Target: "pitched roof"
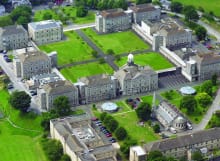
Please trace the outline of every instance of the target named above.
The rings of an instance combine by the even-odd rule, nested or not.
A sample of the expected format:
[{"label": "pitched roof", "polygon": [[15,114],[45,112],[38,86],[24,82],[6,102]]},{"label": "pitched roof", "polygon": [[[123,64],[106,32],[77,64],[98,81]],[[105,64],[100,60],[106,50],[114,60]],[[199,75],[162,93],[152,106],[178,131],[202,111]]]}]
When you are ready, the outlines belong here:
[{"label": "pitched roof", "polygon": [[130,7],[131,10],[134,10],[132,11],[137,13],[138,12],[147,12],[156,10],[156,9],[153,5],[149,4],[141,4],[134,6]]},{"label": "pitched roof", "polygon": [[24,26],[18,25],[12,25],[8,26],[0,28],[0,36],[6,36],[15,34],[19,34],[24,33],[22,34],[27,34],[27,31],[22,27]]},{"label": "pitched roof", "polygon": [[114,18],[124,16],[127,14],[123,11],[124,10],[119,8],[117,9],[113,9],[101,11],[100,13],[103,17],[108,18]]},{"label": "pitched roof", "polygon": [[18,57],[20,60],[20,61],[24,63],[25,62],[29,62],[44,61],[42,60],[47,61],[49,61],[49,57],[44,53],[40,51],[33,51],[24,53],[18,55]]},{"label": "pitched roof", "polygon": [[35,30],[40,30],[52,28],[56,28],[61,27],[62,24],[61,21],[49,20],[44,20],[46,21],[34,22],[27,24],[30,26]]},{"label": "pitched roof", "polygon": [[144,145],[144,147],[146,150],[147,151],[152,151],[156,150],[165,151],[172,149],[188,146],[200,143],[217,139],[220,139],[220,128],[211,128],[213,129],[205,130],[201,131],[190,134],[185,135],[177,137],[177,138],[161,140],[161,141],[154,142],[147,144]]},{"label": "pitched roof", "polygon": [[195,56],[196,62],[197,62],[204,65],[208,64],[219,63],[220,63],[220,55],[215,54],[211,52],[209,53],[200,53],[196,54],[196,58]]},{"label": "pitched roof", "polygon": [[99,74],[101,75],[96,75],[87,77],[83,77],[79,79],[79,82],[81,82],[89,86],[100,85],[104,84],[108,84],[112,82],[111,76],[104,74]]}]

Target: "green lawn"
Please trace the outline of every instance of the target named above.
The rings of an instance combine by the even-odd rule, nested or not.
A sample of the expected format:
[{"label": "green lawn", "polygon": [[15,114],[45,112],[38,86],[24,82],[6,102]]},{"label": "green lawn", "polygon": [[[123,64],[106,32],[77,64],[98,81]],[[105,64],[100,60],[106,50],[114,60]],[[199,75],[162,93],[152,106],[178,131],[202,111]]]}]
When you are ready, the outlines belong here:
[{"label": "green lawn", "polygon": [[144,126],[140,126],[136,123],[138,123],[138,119],[135,111],[132,111],[130,112],[119,115],[112,115],[119,123],[120,126],[124,127],[127,131],[129,136],[131,136],[133,140],[134,139],[138,141],[139,144],[157,140],[159,139],[159,136],[154,133],[152,128],[145,123],[145,128]]},{"label": "green lawn", "polygon": [[[154,70],[159,70],[173,67],[173,65],[165,58],[160,54],[159,53],[151,52],[152,53],[148,53],[142,54],[134,55],[134,62],[139,65],[143,66],[147,65],[151,66]],[[122,57],[120,61],[115,61],[115,62],[119,67],[125,64],[126,64],[127,60],[127,57]]]},{"label": "green lawn", "polygon": [[38,47],[42,50],[48,53],[48,52],[57,51],[58,55],[58,64],[60,65],[67,64],[73,62],[87,60],[91,58],[92,58],[91,51],[92,53],[92,51],[91,47],[86,44],[75,32],[71,31],[69,32],[65,32],[65,36],[67,37],[67,40],[53,43],[40,46]]},{"label": "green lawn", "polygon": [[118,105],[119,109],[117,113],[125,112],[130,111],[132,110],[130,106],[124,101],[119,101],[115,103]]},{"label": "green lawn", "polygon": [[95,75],[99,74],[103,74],[108,73],[106,74],[111,74],[113,73],[113,69],[107,64],[101,64],[94,62],[96,63],[91,63],[80,65],[75,66],[67,68],[62,69],[61,72],[65,78],[72,81],[72,82],[76,82],[78,78],[82,77]]},{"label": "green lawn", "polygon": [[[197,107],[193,113],[189,114],[187,114],[187,110],[185,109],[180,109],[180,111],[186,115],[192,122],[198,124],[202,119],[204,115],[208,109],[208,107],[206,108],[201,107],[197,102]],[[172,94],[172,98],[167,100],[169,101],[169,102],[174,105],[178,108],[180,107],[180,102],[182,98],[182,95],[178,92],[173,90]],[[165,96],[165,92],[160,94],[162,95],[161,96],[165,98],[166,100]]]},{"label": "green lawn", "polygon": [[[147,96],[142,96],[141,99],[142,101],[150,104],[152,108],[153,99],[153,95],[145,95]],[[157,99],[156,98],[155,104],[158,105],[159,104],[159,100]]]},{"label": "green lawn", "polygon": [[213,11],[215,15],[220,17],[220,1],[218,0],[175,0],[173,1],[177,1],[182,3],[186,5],[193,5],[198,8],[199,6],[203,7],[203,9],[207,12]]},{"label": "green lawn", "polygon": [[143,41],[131,31],[118,32],[109,34],[99,35],[92,29],[90,28],[86,28],[88,29],[83,29],[83,32],[89,36],[89,38],[105,52],[109,49],[111,49],[117,54],[119,54],[133,51],[138,50],[148,49],[149,47],[150,46]]},{"label": "green lawn", "polygon": [[0,89],[0,111],[4,111],[5,116],[10,116],[11,121],[17,125],[23,127],[21,128],[26,128],[39,131],[39,132],[28,131],[15,128],[10,125],[4,118],[0,120],[0,141],[1,139],[0,147],[0,151],[1,155],[0,160],[9,161],[47,161],[46,157],[39,143],[42,132],[43,131],[40,125],[41,117],[30,113],[29,114],[21,115],[19,111],[11,107],[8,103],[9,94],[6,90]]},{"label": "green lawn", "polygon": [[[90,11],[89,11],[87,16],[85,17],[77,17],[76,14],[76,8],[72,6],[68,6],[66,7],[60,7],[56,9],[50,9],[36,11],[35,15],[34,16],[34,21],[40,21],[44,20],[43,17],[44,14],[48,14],[52,15],[52,19],[58,20],[60,19],[60,15],[66,16],[68,20],[72,21],[73,23],[80,24],[91,23],[95,21],[95,16],[94,12]],[[56,11],[57,9],[57,12],[60,14],[57,14]]]}]

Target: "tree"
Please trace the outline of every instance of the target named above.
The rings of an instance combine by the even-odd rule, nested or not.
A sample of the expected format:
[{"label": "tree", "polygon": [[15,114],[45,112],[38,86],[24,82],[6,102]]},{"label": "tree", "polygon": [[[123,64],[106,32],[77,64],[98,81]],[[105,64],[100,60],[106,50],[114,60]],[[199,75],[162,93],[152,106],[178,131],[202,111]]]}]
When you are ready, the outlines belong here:
[{"label": "tree", "polygon": [[151,112],[150,105],[149,104],[145,102],[141,102],[136,110],[135,110],[138,117],[141,121],[146,121],[150,119]]},{"label": "tree", "polygon": [[94,50],[92,52],[93,57],[97,58],[98,56],[98,52]]},{"label": "tree", "polygon": [[56,98],[53,102],[53,108],[55,112],[58,116],[65,116],[70,114],[71,110],[71,108],[69,102],[68,97],[64,96],[60,96]]},{"label": "tree", "polygon": [[45,12],[43,16],[43,20],[49,20],[53,18],[52,14],[48,12]]},{"label": "tree", "polygon": [[199,18],[199,16],[194,6],[188,5],[189,6],[185,6],[183,9],[183,12],[185,16],[185,20],[188,21],[197,21]]},{"label": "tree", "polygon": [[65,155],[62,155],[61,159],[58,161],[71,161],[71,159],[67,154],[63,154]]},{"label": "tree", "polygon": [[201,85],[200,90],[202,92],[204,92],[211,96],[212,96],[212,81],[208,80],[209,81],[206,81]]},{"label": "tree", "polygon": [[115,53],[112,49],[108,49],[106,53],[109,55],[114,55]]},{"label": "tree", "polygon": [[203,7],[199,6],[198,9],[199,11],[204,13],[205,11]]},{"label": "tree", "polygon": [[194,112],[197,107],[197,102],[194,97],[195,96],[185,96],[181,99],[180,104],[180,108],[186,108],[187,109],[187,113],[189,114],[193,112]]},{"label": "tree", "polygon": [[114,119],[110,119],[107,124],[107,128],[112,132],[113,132],[117,129],[118,125],[118,122]]},{"label": "tree", "polygon": [[121,56],[119,55],[115,55],[114,57],[116,61],[120,61],[121,60]]},{"label": "tree", "polygon": [[218,77],[216,73],[213,75],[212,76],[212,82],[213,86],[216,86],[217,84],[217,79]]},{"label": "tree", "polygon": [[107,112],[104,112],[100,114],[100,120],[103,121],[104,121],[105,117],[107,116]]},{"label": "tree", "polygon": [[155,133],[159,133],[160,131],[160,125],[158,123],[154,125],[153,128],[153,129]]},{"label": "tree", "polygon": [[78,17],[84,17],[88,14],[88,10],[83,6],[79,6],[78,8],[77,6],[76,15]]},{"label": "tree", "polygon": [[147,157],[148,161],[154,161],[159,159],[157,158],[162,158],[163,156],[161,152],[159,151],[151,151],[150,153],[149,151],[148,158]]},{"label": "tree", "polygon": [[128,4],[126,0],[118,0],[118,7],[123,9],[126,10],[128,6]]},{"label": "tree", "polygon": [[0,16],[0,27],[9,26],[9,25],[13,25],[13,22],[10,16]]},{"label": "tree", "polygon": [[50,120],[55,118],[60,117],[54,112],[44,112],[46,113],[42,113],[42,116],[41,125],[45,131],[49,131],[50,129]]},{"label": "tree", "polygon": [[124,140],[127,136],[127,132],[123,127],[119,127],[117,130],[116,128],[115,135],[116,136],[118,140]]},{"label": "tree", "polygon": [[181,13],[183,9],[183,7],[182,3],[178,2],[173,2],[172,0],[171,5],[170,7],[172,12]]},{"label": "tree", "polygon": [[17,91],[13,92],[9,99],[9,104],[10,102],[11,106],[22,111],[23,112],[27,112],[28,107],[29,108],[31,101],[31,97],[24,91]]},{"label": "tree", "polygon": [[17,20],[17,24],[21,24],[20,25],[26,24],[30,22],[28,18],[29,17],[24,16],[20,16]]},{"label": "tree", "polygon": [[137,141],[128,137],[124,142],[123,140],[123,143],[120,147],[121,152],[127,157],[129,156],[129,153],[130,147],[138,144]]},{"label": "tree", "polygon": [[136,3],[137,4],[152,3],[152,0],[137,0]]},{"label": "tree", "polygon": [[[25,6],[20,6],[16,7],[11,13],[10,16],[14,22],[17,22],[19,20],[19,23],[28,22],[32,21],[31,20],[32,10],[30,7],[23,5]],[[18,19],[20,18],[20,20]]]},{"label": "tree", "polygon": [[207,93],[203,92],[202,93],[198,93],[196,97],[197,100],[199,104],[203,107],[205,107],[209,105],[212,101],[211,95],[210,97]]},{"label": "tree", "polygon": [[201,153],[202,152],[197,151],[193,153],[192,156],[192,160],[197,161],[203,161],[204,159]]},{"label": "tree", "polygon": [[207,31],[204,27],[199,25],[199,26],[195,28],[195,33],[197,37],[197,38],[200,42],[201,40],[205,40],[205,39],[207,35]]},{"label": "tree", "polygon": [[106,115],[103,121],[104,124],[107,125],[109,121],[109,120],[114,119],[111,115]]}]

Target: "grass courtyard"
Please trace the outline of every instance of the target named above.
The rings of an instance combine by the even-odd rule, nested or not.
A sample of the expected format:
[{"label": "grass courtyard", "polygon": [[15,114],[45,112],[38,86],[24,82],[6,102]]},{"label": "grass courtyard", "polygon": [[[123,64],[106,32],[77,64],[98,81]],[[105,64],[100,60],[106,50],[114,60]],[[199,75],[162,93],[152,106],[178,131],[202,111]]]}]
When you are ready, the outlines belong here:
[{"label": "grass courtyard", "polygon": [[92,53],[92,51],[91,47],[86,44],[75,32],[71,31],[70,32],[66,32],[64,33],[67,39],[68,40],[53,43],[40,46],[38,47],[43,51],[47,52],[57,51],[58,55],[58,63],[59,65],[68,64],[72,62],[87,60],[91,58],[92,58],[91,51]]},{"label": "grass courtyard", "polygon": [[213,11],[216,16],[220,17],[220,1],[218,0],[173,0],[176,1],[183,3],[185,5],[192,5],[196,7],[197,8],[201,6],[206,12],[208,12]]},{"label": "grass courtyard", "polygon": [[77,17],[76,14],[76,8],[72,6],[68,6],[64,7],[58,7],[54,9],[49,9],[36,11],[34,17],[34,21],[41,21],[45,19],[43,18],[45,14],[48,14],[52,16],[52,19],[59,20],[61,15],[64,16],[66,16],[68,20],[69,20],[76,24],[80,24],[91,23],[95,21],[95,16],[94,12],[90,11],[89,11],[87,16],[85,17]]},{"label": "grass courtyard", "polygon": [[89,28],[85,29],[83,29],[83,32],[88,35],[91,40],[99,47],[105,52],[109,49],[111,49],[116,53],[114,54],[119,54],[126,53],[137,50],[142,50],[150,48],[148,47],[150,46],[143,41],[131,31],[118,32],[114,33],[106,34],[102,35],[98,35],[93,29]]},{"label": "grass courtyard", "polygon": [[[134,55],[134,62],[139,65],[143,66],[147,65],[151,66],[154,70],[158,70],[165,69],[173,67],[173,65],[165,58],[160,54],[158,53],[150,52],[152,53],[148,53],[142,54]],[[127,57],[121,57],[121,60],[117,61],[114,62],[119,66],[119,67],[125,65],[127,61]]]},{"label": "grass courtyard", "polygon": [[95,63],[91,63],[79,65],[62,69],[61,72],[65,78],[72,81],[72,82],[76,82],[78,78],[82,77],[95,75],[99,74],[103,74],[108,73],[106,74],[111,74],[113,73],[113,69],[107,64],[106,63],[102,64],[101,64],[97,62],[93,62]]},{"label": "grass courtyard", "polygon": [[28,131],[20,129],[14,127],[4,118],[0,119],[0,141],[1,139],[0,147],[0,151],[1,155],[0,160],[9,161],[47,161],[47,159],[40,145],[40,136],[42,133],[42,129],[40,125],[41,117],[39,116],[34,115],[30,113],[29,114],[21,115],[19,111],[12,108],[8,103],[9,93],[5,90],[1,88],[0,91],[0,111],[4,111],[4,114],[8,116],[10,115],[10,120],[18,126],[28,129],[36,130],[36,132],[34,131]]}]

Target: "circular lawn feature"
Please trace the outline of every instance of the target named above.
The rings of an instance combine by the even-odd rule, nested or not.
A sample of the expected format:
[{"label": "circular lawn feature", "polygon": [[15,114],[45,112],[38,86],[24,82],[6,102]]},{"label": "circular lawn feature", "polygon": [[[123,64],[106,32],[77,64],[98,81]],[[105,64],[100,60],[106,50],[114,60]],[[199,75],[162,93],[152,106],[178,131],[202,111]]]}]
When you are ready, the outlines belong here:
[{"label": "circular lawn feature", "polygon": [[184,95],[192,95],[196,93],[196,90],[193,88],[189,86],[184,86],[186,87],[182,87],[180,90],[181,94]]},{"label": "circular lawn feature", "polygon": [[118,106],[114,103],[110,102],[105,102],[107,103],[103,103],[101,107],[103,111],[110,112],[116,112],[118,110]]}]

